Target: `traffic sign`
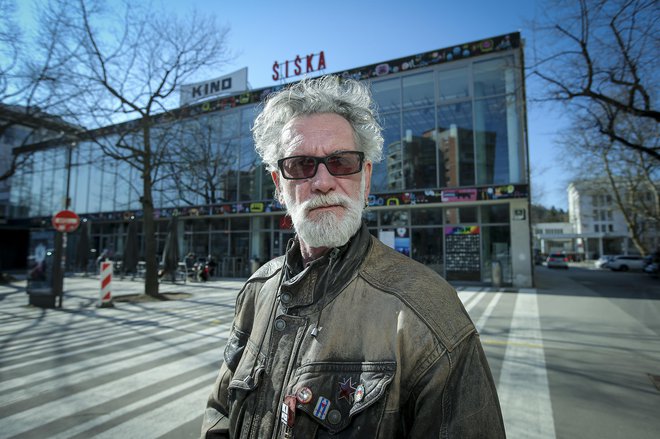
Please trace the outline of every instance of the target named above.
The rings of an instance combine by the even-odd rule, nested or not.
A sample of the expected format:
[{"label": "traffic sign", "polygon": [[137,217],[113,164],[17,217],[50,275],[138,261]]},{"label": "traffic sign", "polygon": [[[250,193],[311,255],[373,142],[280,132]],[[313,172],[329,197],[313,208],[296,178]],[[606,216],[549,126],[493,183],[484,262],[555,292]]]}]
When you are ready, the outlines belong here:
[{"label": "traffic sign", "polygon": [[57,231],[66,233],[73,232],[77,229],[80,223],[80,219],[76,213],[72,211],[68,210],[62,210],[56,214],[52,217],[51,222],[53,226]]}]

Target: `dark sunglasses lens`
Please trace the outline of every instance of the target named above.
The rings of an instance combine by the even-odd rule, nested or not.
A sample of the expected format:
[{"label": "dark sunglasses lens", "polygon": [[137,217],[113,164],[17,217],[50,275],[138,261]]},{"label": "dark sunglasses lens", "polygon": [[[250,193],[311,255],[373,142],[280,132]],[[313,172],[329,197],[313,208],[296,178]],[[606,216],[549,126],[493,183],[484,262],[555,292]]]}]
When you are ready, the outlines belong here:
[{"label": "dark sunglasses lens", "polygon": [[283,170],[286,177],[293,178],[311,178],[316,172],[316,161],[314,157],[291,157],[283,161]]},{"label": "dark sunglasses lens", "polygon": [[349,152],[331,155],[326,158],[326,165],[330,173],[334,175],[350,175],[359,172],[361,167],[361,159],[360,154]]}]

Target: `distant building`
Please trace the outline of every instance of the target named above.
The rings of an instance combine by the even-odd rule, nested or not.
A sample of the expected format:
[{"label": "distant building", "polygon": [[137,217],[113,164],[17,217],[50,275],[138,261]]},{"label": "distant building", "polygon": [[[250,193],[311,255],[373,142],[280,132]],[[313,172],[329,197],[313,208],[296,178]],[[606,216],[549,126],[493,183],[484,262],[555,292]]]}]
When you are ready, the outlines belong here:
[{"label": "distant building", "polygon": [[573,224],[569,222],[550,222],[548,223],[537,223],[532,226],[533,230],[535,247],[541,254],[546,255],[551,253],[560,252],[568,254],[577,254],[575,242],[576,235]]},{"label": "distant building", "polygon": [[[570,183],[567,190],[569,205],[569,221],[574,225],[576,233],[581,237],[579,242],[587,255],[592,256],[596,254],[618,254],[639,253],[638,249],[632,244],[631,233],[621,210],[616,202],[610,183],[601,179],[590,179]],[[657,224],[658,218],[638,219],[642,241],[649,252],[657,249],[660,243],[660,229]],[[638,198],[630,202],[651,201],[652,193],[647,190],[637,194]],[[624,200],[628,199],[627,194],[623,191],[622,196]]]}]

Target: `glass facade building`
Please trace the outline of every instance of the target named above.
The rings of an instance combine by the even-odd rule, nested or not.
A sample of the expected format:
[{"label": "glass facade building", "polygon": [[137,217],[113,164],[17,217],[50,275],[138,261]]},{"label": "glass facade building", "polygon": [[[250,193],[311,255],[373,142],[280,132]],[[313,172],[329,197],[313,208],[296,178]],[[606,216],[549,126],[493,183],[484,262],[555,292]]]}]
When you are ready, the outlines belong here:
[{"label": "glass facade building", "polygon": [[[523,58],[520,35],[514,33],[337,73],[368,82],[377,103],[385,141],[382,161],[374,165],[371,197],[364,217],[372,233],[393,248],[429,266],[451,281],[490,283],[501,274],[503,284],[532,286],[529,216],[529,193]],[[249,276],[251,260],[265,261],[281,254],[293,232],[281,207],[273,198],[274,185],[254,149],[250,128],[257,113],[259,102],[277,86],[205,102],[181,110],[177,119],[156,126],[153,138],[177,151],[177,159],[161,165],[153,192],[156,209],[158,250],[163,251],[169,217],[178,215],[181,254],[212,255],[218,262],[221,276]],[[12,179],[9,212],[10,220],[38,228],[63,206],[68,180],[70,209],[91,222],[92,248],[122,253],[129,219],[142,217],[140,199],[142,184],[138,172],[127,163],[107,156],[98,142],[82,141],[72,144],[51,143],[31,155],[29,164]],[[109,144],[119,141],[117,133],[102,138]]]}]

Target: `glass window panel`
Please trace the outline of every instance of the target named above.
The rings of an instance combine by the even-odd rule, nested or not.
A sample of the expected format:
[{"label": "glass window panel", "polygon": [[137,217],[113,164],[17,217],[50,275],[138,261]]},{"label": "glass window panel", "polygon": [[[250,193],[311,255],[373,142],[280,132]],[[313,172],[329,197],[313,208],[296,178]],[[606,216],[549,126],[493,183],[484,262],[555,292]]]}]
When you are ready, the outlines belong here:
[{"label": "glass window panel", "polygon": [[255,119],[258,114],[259,106],[254,105],[247,108],[241,109],[241,136],[251,136],[251,129],[253,125]]},{"label": "glass window panel", "polygon": [[498,205],[485,206],[481,208],[481,216],[482,214],[481,223],[509,223],[509,204],[496,204]]},{"label": "glass window panel", "polygon": [[243,230],[249,230],[250,228],[249,217],[240,217],[238,218],[232,218],[231,221],[231,229],[232,231]]},{"label": "glass window panel", "polygon": [[[483,185],[488,184],[501,184],[515,182],[516,178],[509,175],[509,147],[507,98],[500,97],[475,101],[475,125],[476,151],[477,184]],[[517,129],[517,123],[513,129]]]},{"label": "glass window panel", "polygon": [[468,82],[469,74],[467,66],[459,69],[455,69],[439,71],[438,74],[440,101],[444,101],[456,99],[464,98],[469,96],[469,86]]},{"label": "glass window panel", "polygon": [[478,222],[477,213],[477,207],[462,207],[458,208],[447,208],[446,211],[445,224],[455,224],[476,223]]},{"label": "glass window panel", "polygon": [[407,108],[423,106],[430,106],[435,104],[435,94],[433,72],[428,72],[426,73],[417,75],[409,76],[403,78],[403,107]]},{"label": "glass window panel", "polygon": [[240,127],[239,119],[240,115],[239,111],[234,110],[221,115],[221,139],[227,139],[237,137],[239,133]]},{"label": "glass window panel", "polygon": [[240,182],[239,186],[240,190],[239,200],[253,200],[260,199],[260,189],[257,183],[257,172],[261,171],[260,164],[260,159],[255,150],[252,138],[247,136],[240,139],[240,153],[239,157],[240,163]]},{"label": "glass window panel", "polygon": [[390,182],[389,189],[410,189],[433,188],[437,187],[437,157],[435,121],[434,107],[417,110],[407,111],[403,113],[403,148],[399,150],[394,149],[390,150],[387,157]]},{"label": "glass window panel", "polygon": [[510,243],[510,227],[508,226],[489,226],[481,228],[482,240],[483,268],[482,282],[491,282],[492,278],[493,262],[499,263],[501,270],[503,283],[512,283],[512,275]]},{"label": "glass window panel", "polygon": [[368,209],[367,209],[363,211],[363,218],[365,222],[366,222],[368,227],[377,227],[378,217],[378,213]]},{"label": "glass window panel", "polygon": [[395,111],[400,109],[401,105],[401,88],[399,79],[389,79],[391,80],[377,81],[372,82],[371,87],[373,97],[377,105],[379,112]]},{"label": "glass window panel", "polygon": [[246,277],[249,273],[249,245],[250,237],[249,233],[242,232],[244,233],[232,233],[230,236],[230,256],[223,261],[222,266],[225,276],[236,277]]},{"label": "glass window panel", "polygon": [[440,153],[440,187],[448,187],[471,186],[475,184],[475,161],[473,132],[472,109],[471,102],[455,103],[438,107],[438,133],[437,137]]},{"label": "glass window panel", "polygon": [[396,182],[398,175],[388,175],[388,158],[391,152],[393,155],[397,150],[400,151],[401,145],[401,136],[400,113],[381,114],[381,121],[383,130],[382,133],[384,138],[383,159],[381,162],[374,164],[372,176],[372,192],[382,192],[390,190],[390,182]]},{"label": "glass window panel", "polygon": [[392,210],[390,211],[381,211],[380,214],[381,221],[380,222],[381,226],[386,226],[407,227],[409,219],[409,210]]},{"label": "glass window panel", "polygon": [[430,209],[424,208],[422,209],[411,209],[411,221],[413,225],[438,225],[442,224],[442,208],[436,208]]},{"label": "glass window panel", "polygon": [[222,201],[237,201],[238,182],[237,177],[240,170],[238,154],[240,149],[240,141],[236,140],[225,140],[218,145],[216,156],[217,160],[214,165],[217,167],[215,174],[220,174],[217,184],[220,195],[219,199]]},{"label": "glass window panel", "polygon": [[443,242],[442,228],[412,228],[412,258],[420,262],[440,274],[444,276],[444,261]]},{"label": "glass window panel", "polygon": [[475,96],[477,97],[498,95],[513,92],[512,84],[513,80],[513,57],[508,56],[487,61],[477,62],[473,63],[474,84]]},{"label": "glass window panel", "polygon": [[266,166],[262,163],[256,171],[257,179],[259,183],[260,189],[259,199],[269,200],[275,198],[275,186],[270,173],[266,170]]}]

